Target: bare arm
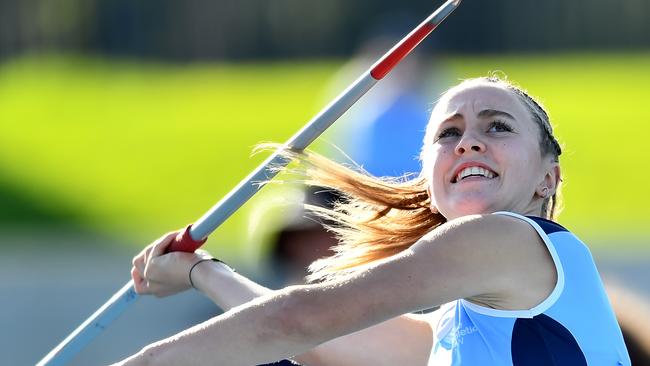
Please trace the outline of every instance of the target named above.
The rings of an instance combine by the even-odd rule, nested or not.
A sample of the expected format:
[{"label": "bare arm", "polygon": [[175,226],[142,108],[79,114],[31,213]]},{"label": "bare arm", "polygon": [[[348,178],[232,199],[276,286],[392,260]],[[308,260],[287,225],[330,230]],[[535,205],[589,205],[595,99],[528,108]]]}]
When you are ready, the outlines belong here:
[{"label": "bare arm", "polygon": [[[122,364],[125,365],[165,365],[198,364],[247,365],[271,361],[302,353],[324,342],[380,323],[406,313],[461,298],[476,299],[497,299],[495,306],[520,306],[542,299],[553,286],[554,267],[548,262],[548,254],[531,228],[516,219],[493,215],[460,219],[444,225],[409,249],[393,257],[375,263],[347,278],[331,283],[292,287],[261,297],[211,320],[148,347]],[[515,295],[528,286],[539,290],[531,298]]]},{"label": "bare arm", "polygon": [[[398,362],[410,365],[426,365],[432,344],[432,333],[430,325],[421,317],[413,315],[403,315],[371,327],[338,338],[325,343],[293,358],[298,363],[310,366],[323,366],[332,365],[343,366],[347,365],[364,366],[393,365]],[[232,272],[220,263],[210,262],[203,262],[197,267],[195,285],[199,289],[223,309],[227,310],[261,296],[270,294],[274,291],[264,287],[239,274]]]},{"label": "bare arm", "polygon": [[[430,325],[418,316],[404,315],[377,325],[325,343],[293,358],[298,362],[306,366],[349,365],[361,366],[366,365],[394,365],[397,361],[410,365],[425,365],[431,348],[432,338]],[[134,261],[134,266],[147,267],[145,280],[136,275],[134,279],[138,279],[136,289],[142,293],[150,293],[161,296],[173,293],[170,289],[181,290],[189,287],[188,271],[191,266],[201,259],[210,258],[207,253],[190,254],[186,253],[172,253],[163,255],[169,241],[174,235],[168,235],[145,249]],[[222,309],[227,311],[261,296],[272,294],[273,290],[260,285],[240,274],[232,271],[222,263],[207,261],[199,262],[192,272],[194,286],[206,295]],[[139,273],[134,267],[134,274]]]}]

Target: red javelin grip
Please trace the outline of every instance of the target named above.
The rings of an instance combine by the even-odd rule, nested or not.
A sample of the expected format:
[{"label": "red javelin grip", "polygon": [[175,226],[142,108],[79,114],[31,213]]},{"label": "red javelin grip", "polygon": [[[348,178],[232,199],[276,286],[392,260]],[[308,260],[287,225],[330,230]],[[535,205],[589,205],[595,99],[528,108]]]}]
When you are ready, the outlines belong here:
[{"label": "red javelin grip", "polygon": [[186,227],[184,231],[178,233],[173,242],[168,246],[167,252],[187,252],[191,253],[203,245],[208,238],[204,238],[198,241],[196,241],[191,237],[190,232],[192,226],[191,224]]},{"label": "red javelin grip", "polygon": [[415,30],[410,35],[397,45],[387,54],[380,60],[377,63],[370,72],[371,76],[376,80],[380,80],[386,75],[428,35],[436,28],[437,24],[427,22]]}]

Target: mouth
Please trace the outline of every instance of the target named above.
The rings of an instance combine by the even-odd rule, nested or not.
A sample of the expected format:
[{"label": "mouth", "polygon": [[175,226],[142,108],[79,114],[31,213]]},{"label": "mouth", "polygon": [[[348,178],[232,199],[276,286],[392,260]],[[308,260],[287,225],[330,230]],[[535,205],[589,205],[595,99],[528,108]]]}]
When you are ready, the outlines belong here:
[{"label": "mouth", "polygon": [[488,180],[493,179],[499,176],[499,175],[488,167],[482,164],[472,163],[465,163],[460,166],[452,178],[450,183],[456,183],[460,182],[464,180]]}]

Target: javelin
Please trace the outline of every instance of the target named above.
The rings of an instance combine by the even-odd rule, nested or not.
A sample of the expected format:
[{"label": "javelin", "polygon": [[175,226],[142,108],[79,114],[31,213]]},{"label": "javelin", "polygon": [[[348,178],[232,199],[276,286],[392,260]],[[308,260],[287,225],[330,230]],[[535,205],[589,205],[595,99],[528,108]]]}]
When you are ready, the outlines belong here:
[{"label": "javelin", "polygon": [[[314,117],[280,149],[287,148],[296,151],[302,151],[320,135],[380,80],[385,76],[447,17],[460,4],[461,0],[448,0],[400,41],[363,74]],[[206,240],[208,236],[256,193],[263,185],[277,174],[279,170],[272,168],[286,166],[290,161],[283,157],[280,151],[276,151],[197,221],[178,234],[167,251],[195,252]],[[70,360],[98,335],[130,305],[138,299],[132,280],[126,284],[57,346],[38,362],[37,366],[53,366],[64,365]]]}]

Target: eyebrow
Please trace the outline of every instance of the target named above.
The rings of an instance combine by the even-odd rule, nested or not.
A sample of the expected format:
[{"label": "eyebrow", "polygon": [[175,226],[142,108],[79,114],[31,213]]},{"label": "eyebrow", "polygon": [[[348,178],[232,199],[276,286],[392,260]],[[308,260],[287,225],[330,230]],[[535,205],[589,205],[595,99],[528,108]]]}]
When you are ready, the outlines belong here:
[{"label": "eyebrow", "polygon": [[481,118],[488,117],[505,117],[514,120],[515,118],[510,114],[506,112],[498,110],[490,109],[487,109],[483,110],[478,113],[478,117],[483,117]]},{"label": "eyebrow", "polygon": [[[515,118],[510,114],[504,111],[497,110],[493,109],[486,109],[480,111],[477,116],[480,118],[499,117],[503,117],[515,120]],[[461,113],[456,113],[449,116],[442,121],[443,123],[462,117]]]}]

